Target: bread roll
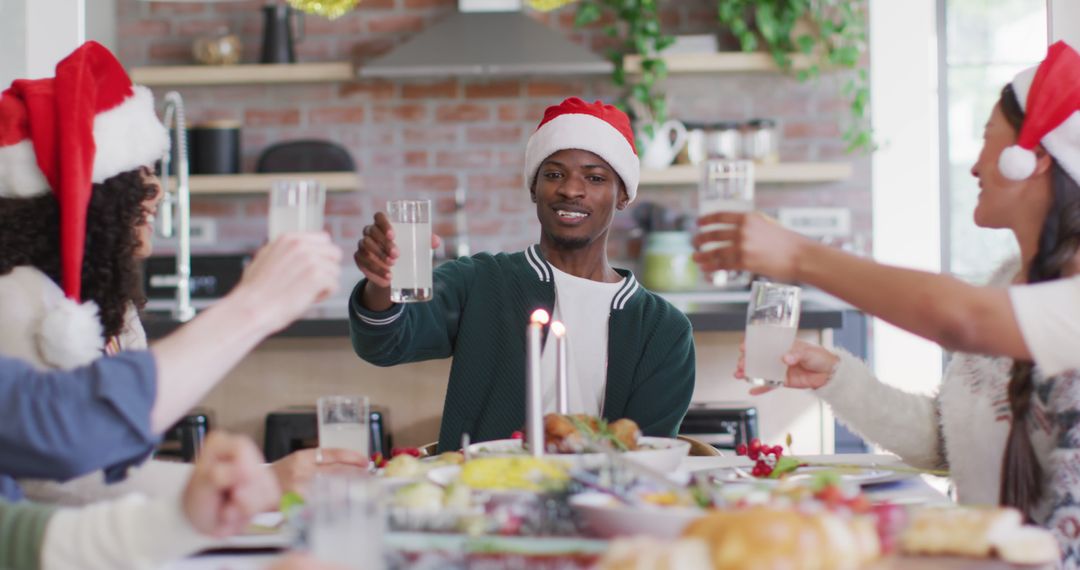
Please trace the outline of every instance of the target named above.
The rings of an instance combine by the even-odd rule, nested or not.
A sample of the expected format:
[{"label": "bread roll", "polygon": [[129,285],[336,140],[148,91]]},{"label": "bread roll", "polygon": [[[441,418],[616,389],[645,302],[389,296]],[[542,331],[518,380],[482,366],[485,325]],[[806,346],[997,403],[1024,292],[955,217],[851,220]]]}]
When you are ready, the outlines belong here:
[{"label": "bread roll", "polygon": [[716,512],[691,523],[684,531],[683,536],[701,538],[709,545],[713,570],[758,569],[823,570],[856,568],[877,558],[881,554],[876,532],[870,520],[843,518],[825,511],[809,514],[792,509],[757,507],[745,510]]},{"label": "bread roll", "polygon": [[1040,527],[1024,526],[1021,514],[1016,509],[991,507],[944,507],[912,510],[910,514],[910,524],[900,536],[901,551],[907,554],[948,555],[987,558],[995,555],[1008,562],[1018,564],[1044,564],[1058,561],[1060,554],[1057,542],[1049,531]]},{"label": "bread roll", "polygon": [[953,555],[985,558],[993,556],[995,541],[1022,527],[1022,517],[1017,510],[992,507],[948,507],[912,509],[909,513],[909,524],[900,537],[900,549],[904,554]]}]

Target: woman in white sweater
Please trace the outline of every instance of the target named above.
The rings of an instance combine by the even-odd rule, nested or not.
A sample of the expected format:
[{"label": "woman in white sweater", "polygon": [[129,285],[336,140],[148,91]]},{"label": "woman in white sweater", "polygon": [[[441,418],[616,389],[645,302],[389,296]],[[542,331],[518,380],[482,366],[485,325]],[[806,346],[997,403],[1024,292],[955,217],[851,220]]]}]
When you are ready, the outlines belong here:
[{"label": "woman in white sweater", "polygon": [[[940,390],[935,396],[914,395],[878,381],[862,362],[843,352],[835,354],[800,341],[784,359],[788,368],[787,386],[812,389],[833,408],[839,418],[868,439],[897,454],[913,466],[950,469],[961,503],[1000,504],[1017,507],[1029,518],[1054,532],[1062,549],[1062,564],[1070,568],[1080,565],[1080,376],[1074,369],[1048,376],[1029,361],[956,353],[947,369]],[[1031,121],[1024,112],[1040,105],[1037,94],[1058,75],[1065,76],[1073,91],[1080,74],[1080,55],[1062,44],[1055,49],[1040,68],[1025,71],[1006,86],[985,127],[983,149],[972,171],[981,188],[974,218],[979,227],[1011,229],[1019,245],[1020,257],[1001,265],[988,284],[1002,289],[1014,284],[1045,282],[1078,274],[1077,251],[1080,242],[1080,169],[1080,138],[1067,141],[1066,147],[1036,148],[1033,171],[1020,178],[1001,157],[1032,136],[1024,130]],[[765,265],[778,263],[792,252],[802,252],[799,239],[768,223],[746,220],[738,230],[745,239],[736,245]],[[934,292],[914,287],[906,292],[912,305]],[[775,247],[759,249],[748,244],[766,235]],[[1059,106],[1070,114],[1080,107],[1079,100]]]}]

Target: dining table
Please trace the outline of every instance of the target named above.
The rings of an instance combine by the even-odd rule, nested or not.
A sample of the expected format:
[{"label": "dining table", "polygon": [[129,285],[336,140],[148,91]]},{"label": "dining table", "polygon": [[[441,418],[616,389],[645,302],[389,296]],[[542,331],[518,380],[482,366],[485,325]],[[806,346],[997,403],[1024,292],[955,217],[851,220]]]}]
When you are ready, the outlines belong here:
[{"label": "dining table", "polygon": [[[238,546],[236,541],[223,547],[189,557],[167,566],[167,570],[264,570],[270,568],[287,553],[288,548],[260,546],[259,541],[248,541],[249,546]],[[902,505],[947,505],[953,502],[942,489],[947,488],[947,480],[931,475],[913,473],[908,476],[894,478],[887,482],[864,485],[863,492],[874,502],[889,502]],[[900,556],[894,555],[885,557],[865,568],[869,570],[992,570],[1017,569],[1031,570],[1032,566],[1016,566],[998,560],[950,557]],[[714,471],[745,464],[746,458],[731,455],[705,457],[689,456],[682,459],[677,472],[689,473]],[[489,557],[476,564],[460,557],[451,567],[460,568],[532,568],[528,561],[519,558],[504,566]],[[870,464],[876,456],[884,462],[895,461],[894,456],[852,455],[815,456],[816,460],[825,458],[840,463],[855,460]],[[398,533],[390,532],[383,539],[391,549],[396,544],[415,542],[415,533]],[[445,548],[455,548],[470,543],[471,538],[460,536],[440,536],[437,541]],[[545,568],[588,568],[590,564],[579,559],[562,564],[553,563],[550,559],[535,566]],[[429,558],[420,557],[416,565],[391,565],[391,569],[400,568],[443,568]],[[543,540],[518,537],[510,540],[524,541]],[[598,540],[582,537],[575,539],[594,543]]]}]

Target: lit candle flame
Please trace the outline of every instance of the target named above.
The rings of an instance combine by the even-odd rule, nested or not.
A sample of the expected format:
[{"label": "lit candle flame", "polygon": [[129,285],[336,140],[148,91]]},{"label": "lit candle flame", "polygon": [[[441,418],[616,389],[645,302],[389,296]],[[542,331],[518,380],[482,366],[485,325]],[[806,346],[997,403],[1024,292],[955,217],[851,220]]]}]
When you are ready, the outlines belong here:
[{"label": "lit candle flame", "polygon": [[546,310],[542,309],[537,309],[532,313],[531,318],[531,322],[537,324],[545,325],[549,322],[550,318],[549,314]]},{"label": "lit candle flame", "polygon": [[566,329],[564,325],[561,321],[555,321],[551,323],[551,332],[557,337],[561,337],[566,334]]}]

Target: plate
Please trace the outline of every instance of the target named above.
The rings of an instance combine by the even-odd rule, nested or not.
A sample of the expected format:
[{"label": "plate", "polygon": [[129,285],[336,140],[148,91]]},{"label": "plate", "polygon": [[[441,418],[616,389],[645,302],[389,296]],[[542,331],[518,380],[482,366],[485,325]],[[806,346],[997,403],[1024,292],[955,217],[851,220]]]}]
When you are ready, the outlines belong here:
[{"label": "plate", "polygon": [[[621,456],[661,472],[671,472],[676,470],[683,458],[688,455],[690,443],[672,438],[646,437],[639,438],[639,445],[648,448],[618,453]],[[478,456],[523,455],[525,452],[520,439],[505,439],[476,443],[469,446],[470,455]],[[603,465],[607,456],[602,453],[586,453],[584,454],[549,454],[544,456],[566,461],[573,468],[591,468]]]},{"label": "plate", "polygon": [[627,505],[607,494],[588,492],[572,496],[568,502],[587,527],[591,534],[605,538],[624,536],[646,535],[661,538],[677,538],[687,525],[706,514],[703,510],[691,507],[633,506]]},{"label": "plate", "polygon": [[[785,478],[786,482],[810,478],[817,472],[834,470],[843,481],[862,486],[875,485],[894,482],[913,477],[917,473],[897,471],[886,468],[896,466],[905,466],[896,456],[877,454],[841,454],[837,455],[799,455],[798,458],[816,464],[811,466],[801,467]],[[706,470],[718,480],[736,482],[755,481],[766,484],[780,482],[777,480],[753,478],[749,473],[754,463],[745,457],[739,457],[728,466]],[[843,465],[840,469],[832,468],[828,464]]]}]

